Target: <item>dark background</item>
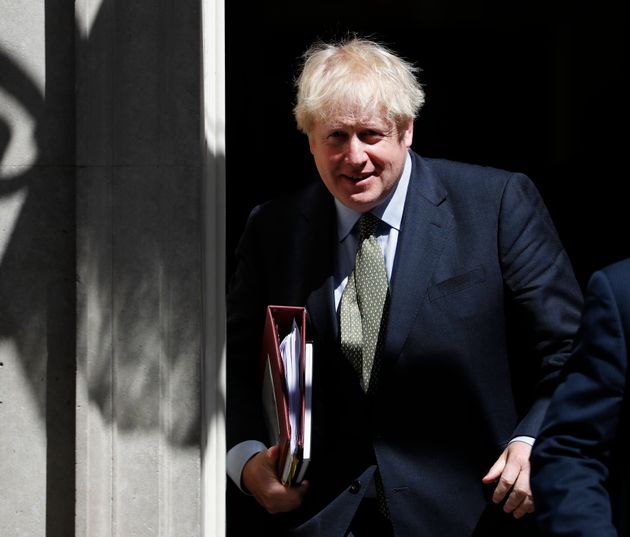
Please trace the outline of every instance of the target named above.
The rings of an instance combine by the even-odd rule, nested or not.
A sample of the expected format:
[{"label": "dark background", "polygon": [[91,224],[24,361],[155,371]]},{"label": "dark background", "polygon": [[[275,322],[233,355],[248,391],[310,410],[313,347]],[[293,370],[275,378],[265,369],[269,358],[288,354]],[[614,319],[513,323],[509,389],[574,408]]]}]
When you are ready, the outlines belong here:
[{"label": "dark background", "polygon": [[[252,206],[317,179],[305,136],[297,131],[292,114],[294,99],[293,83],[302,53],[316,39],[335,39],[352,32],[380,40],[421,68],[420,79],[426,91],[426,103],[415,124],[413,149],[422,155],[488,165],[526,173],[541,191],[582,286],[594,270],[629,255],[627,199],[623,193],[627,174],[621,164],[628,147],[627,56],[628,3],[624,1],[589,3],[438,0],[420,1],[372,0],[337,2],[322,0],[308,3],[290,2],[258,3],[255,7],[244,9],[241,3],[227,2],[227,229],[228,277],[234,268],[233,252]],[[244,496],[228,483],[228,536],[233,537],[263,532],[260,518],[243,505]]]},{"label": "dark background", "polygon": [[325,0],[305,3],[276,2],[245,9],[238,3],[227,3],[227,223],[228,277],[233,268],[233,252],[249,211],[255,204],[301,186],[316,177],[305,136],[297,131],[291,110],[294,103],[293,82],[302,52],[316,39],[334,39],[353,32],[380,40],[421,68],[420,79],[426,91],[426,103],[416,121],[413,149],[424,156],[446,158],[524,172],[535,182],[546,202],[582,286],[594,269],[630,255],[630,242],[626,237],[626,199],[622,192],[626,175],[621,163],[628,146],[627,53],[628,6],[626,0],[583,4],[446,0],[415,1],[375,0],[336,2]]}]

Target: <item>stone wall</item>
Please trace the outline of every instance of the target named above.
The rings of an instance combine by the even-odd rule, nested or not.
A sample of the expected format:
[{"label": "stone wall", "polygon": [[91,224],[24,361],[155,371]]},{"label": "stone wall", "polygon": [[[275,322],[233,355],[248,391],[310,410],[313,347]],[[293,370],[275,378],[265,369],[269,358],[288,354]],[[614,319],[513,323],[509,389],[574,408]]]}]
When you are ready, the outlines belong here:
[{"label": "stone wall", "polygon": [[201,533],[202,313],[202,202],[203,154],[201,138],[201,8],[199,0],[92,0],[0,1],[0,424],[0,533],[11,537],[126,536],[190,537]]}]

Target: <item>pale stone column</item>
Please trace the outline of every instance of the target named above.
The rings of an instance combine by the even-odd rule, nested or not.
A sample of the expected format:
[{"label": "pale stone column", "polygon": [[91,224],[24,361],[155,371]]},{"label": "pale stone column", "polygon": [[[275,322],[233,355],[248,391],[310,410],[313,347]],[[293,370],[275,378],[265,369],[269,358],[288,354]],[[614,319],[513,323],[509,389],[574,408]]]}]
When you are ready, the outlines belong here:
[{"label": "pale stone column", "polygon": [[76,68],[77,92],[77,286],[76,537],[193,537],[201,534],[201,445],[202,303],[202,241],[201,200],[202,156],[200,139],[201,79],[200,5],[198,0],[77,0],[75,6],[77,19]]},{"label": "pale stone column", "polygon": [[74,194],[73,47],[73,7],[55,0],[0,0],[0,535],[14,537],[62,537],[72,532],[74,516],[74,321]]},{"label": "pale stone column", "polygon": [[204,398],[203,476],[202,515],[204,537],[220,537],[225,535],[225,205],[225,94],[224,0],[202,0],[203,130],[202,136],[204,160],[203,176],[204,252],[204,322],[205,345]]},{"label": "pale stone column", "polygon": [[[42,111],[46,83],[44,9],[43,4],[10,2],[2,5],[0,13],[0,145],[0,421],[2,430],[0,437],[0,534],[28,535],[44,537],[46,526],[46,435],[45,416],[47,363],[44,338],[41,331],[30,331],[45,326],[46,318],[40,307],[45,290],[41,285],[29,286],[27,280],[35,275],[11,253],[15,250],[18,256],[25,245],[15,243],[23,210],[29,194],[28,177],[43,177],[44,171],[37,167],[40,151],[36,138],[37,121]],[[25,83],[36,98],[36,109],[19,94]],[[26,298],[24,317],[19,302]],[[12,77],[7,65],[16,73]],[[29,32],[23,31],[28,24]]]}]

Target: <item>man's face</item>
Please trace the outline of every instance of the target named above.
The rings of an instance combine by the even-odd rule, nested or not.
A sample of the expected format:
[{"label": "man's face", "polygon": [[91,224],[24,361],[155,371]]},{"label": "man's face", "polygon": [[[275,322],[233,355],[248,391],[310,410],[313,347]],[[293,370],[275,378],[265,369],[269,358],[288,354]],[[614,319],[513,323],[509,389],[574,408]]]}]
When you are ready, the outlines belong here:
[{"label": "man's face", "polygon": [[317,169],[324,183],[333,196],[347,207],[362,212],[368,211],[382,202],[395,187],[402,173],[408,149],[412,143],[413,127],[411,120],[402,133],[392,124],[383,118],[377,116],[359,119],[351,118],[341,118],[329,121],[316,122],[309,135],[310,150],[313,155]]}]

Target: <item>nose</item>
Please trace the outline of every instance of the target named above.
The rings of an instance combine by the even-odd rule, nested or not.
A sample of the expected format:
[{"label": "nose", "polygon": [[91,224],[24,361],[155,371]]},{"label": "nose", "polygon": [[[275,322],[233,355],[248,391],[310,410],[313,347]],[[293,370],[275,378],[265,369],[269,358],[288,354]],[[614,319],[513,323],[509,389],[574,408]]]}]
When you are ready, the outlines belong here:
[{"label": "nose", "polygon": [[367,160],[367,156],[363,142],[356,136],[352,136],[348,141],[346,153],[346,161],[351,165],[357,167],[365,164]]}]

